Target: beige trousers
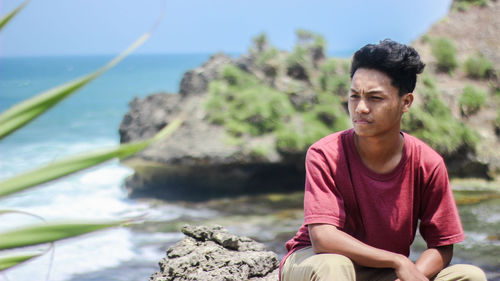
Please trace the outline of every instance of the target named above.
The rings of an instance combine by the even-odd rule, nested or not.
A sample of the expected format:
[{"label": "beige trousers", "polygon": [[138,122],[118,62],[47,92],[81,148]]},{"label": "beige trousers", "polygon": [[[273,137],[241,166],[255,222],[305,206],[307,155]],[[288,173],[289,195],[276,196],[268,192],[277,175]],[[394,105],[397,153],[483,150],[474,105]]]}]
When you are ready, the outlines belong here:
[{"label": "beige trousers", "polygon": [[[353,281],[394,281],[397,277],[393,269],[387,268],[372,268],[360,266],[355,264],[348,258],[344,256],[336,254],[315,254],[311,247],[306,247],[295,252],[287,258],[281,272],[281,281]],[[486,277],[484,273],[480,268],[470,265],[461,264],[448,267],[444,269],[432,280],[437,281],[457,281],[461,280],[482,281],[487,281]]]}]

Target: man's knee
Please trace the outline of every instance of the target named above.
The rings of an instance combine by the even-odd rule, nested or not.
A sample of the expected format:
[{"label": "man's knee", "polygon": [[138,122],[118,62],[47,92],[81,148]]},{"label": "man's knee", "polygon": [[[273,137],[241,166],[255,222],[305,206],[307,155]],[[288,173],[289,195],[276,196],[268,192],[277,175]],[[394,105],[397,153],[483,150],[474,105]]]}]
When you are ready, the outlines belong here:
[{"label": "man's knee", "polygon": [[311,280],[355,280],[355,273],[354,266],[351,260],[344,256],[336,254],[318,254],[308,258],[308,259],[304,261],[303,266],[309,268],[311,273]]},{"label": "man's knee", "polygon": [[295,253],[287,259],[283,268],[282,275],[282,280],[288,281],[295,280],[355,280],[355,273],[354,266],[351,260],[345,256],[334,254],[315,254],[310,248],[306,248]]},{"label": "man's knee", "polygon": [[441,271],[438,275],[435,280],[438,281],[452,280],[475,281],[487,281],[486,276],[483,270],[478,267],[473,265],[462,264],[458,264],[446,268]]}]

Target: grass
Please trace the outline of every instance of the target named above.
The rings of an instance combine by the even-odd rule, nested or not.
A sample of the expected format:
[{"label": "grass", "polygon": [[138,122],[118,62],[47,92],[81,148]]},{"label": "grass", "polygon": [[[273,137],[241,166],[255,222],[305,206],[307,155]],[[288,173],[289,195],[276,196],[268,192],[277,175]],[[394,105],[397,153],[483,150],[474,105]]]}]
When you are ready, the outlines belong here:
[{"label": "grass", "polygon": [[247,134],[255,136],[264,134],[276,130],[283,121],[283,119],[292,115],[294,111],[293,107],[286,95],[261,83],[257,78],[250,74],[246,73],[237,67],[232,65],[227,65],[222,71],[222,79],[211,82],[209,86],[209,95],[204,106],[208,114],[208,120],[215,124],[224,125],[229,133],[234,136],[241,136]]},{"label": "grass", "polygon": [[459,104],[461,111],[464,116],[470,116],[478,112],[485,103],[487,97],[487,93],[478,89],[471,85],[466,85],[464,88],[462,93],[459,99]]},{"label": "grass", "polygon": [[465,71],[469,77],[477,79],[487,78],[488,77],[493,73],[494,69],[493,63],[482,55],[478,54],[479,55],[472,56],[467,59],[464,64]]},{"label": "grass", "polygon": [[445,38],[434,38],[431,42],[431,49],[432,53],[437,60],[437,66],[440,71],[447,72],[452,74],[455,69],[458,65],[456,57],[456,48],[452,40]]}]

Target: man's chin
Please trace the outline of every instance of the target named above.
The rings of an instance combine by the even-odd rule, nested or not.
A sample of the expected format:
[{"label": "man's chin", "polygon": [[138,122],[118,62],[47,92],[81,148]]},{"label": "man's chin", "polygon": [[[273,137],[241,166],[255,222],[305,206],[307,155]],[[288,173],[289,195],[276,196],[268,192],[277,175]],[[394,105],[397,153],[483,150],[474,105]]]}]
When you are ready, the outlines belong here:
[{"label": "man's chin", "polygon": [[356,126],[354,126],[354,131],[357,136],[362,137],[370,137],[375,135],[373,131],[365,128],[360,128]]}]

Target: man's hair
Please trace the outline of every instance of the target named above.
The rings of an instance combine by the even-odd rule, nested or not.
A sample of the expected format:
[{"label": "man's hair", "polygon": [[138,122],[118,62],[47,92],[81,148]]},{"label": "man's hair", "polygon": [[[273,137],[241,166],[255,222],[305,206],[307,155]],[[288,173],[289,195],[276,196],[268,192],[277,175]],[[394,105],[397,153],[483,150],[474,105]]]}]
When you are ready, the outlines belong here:
[{"label": "man's hair", "polygon": [[413,92],[417,79],[417,74],[421,74],[426,65],[420,60],[420,56],[414,48],[396,42],[389,39],[385,39],[377,44],[369,44],[364,46],[355,53],[352,60],[350,74],[351,79],[358,68],[365,68],[378,70],[383,72],[389,76],[392,81],[392,85],[398,88],[400,96]]}]

